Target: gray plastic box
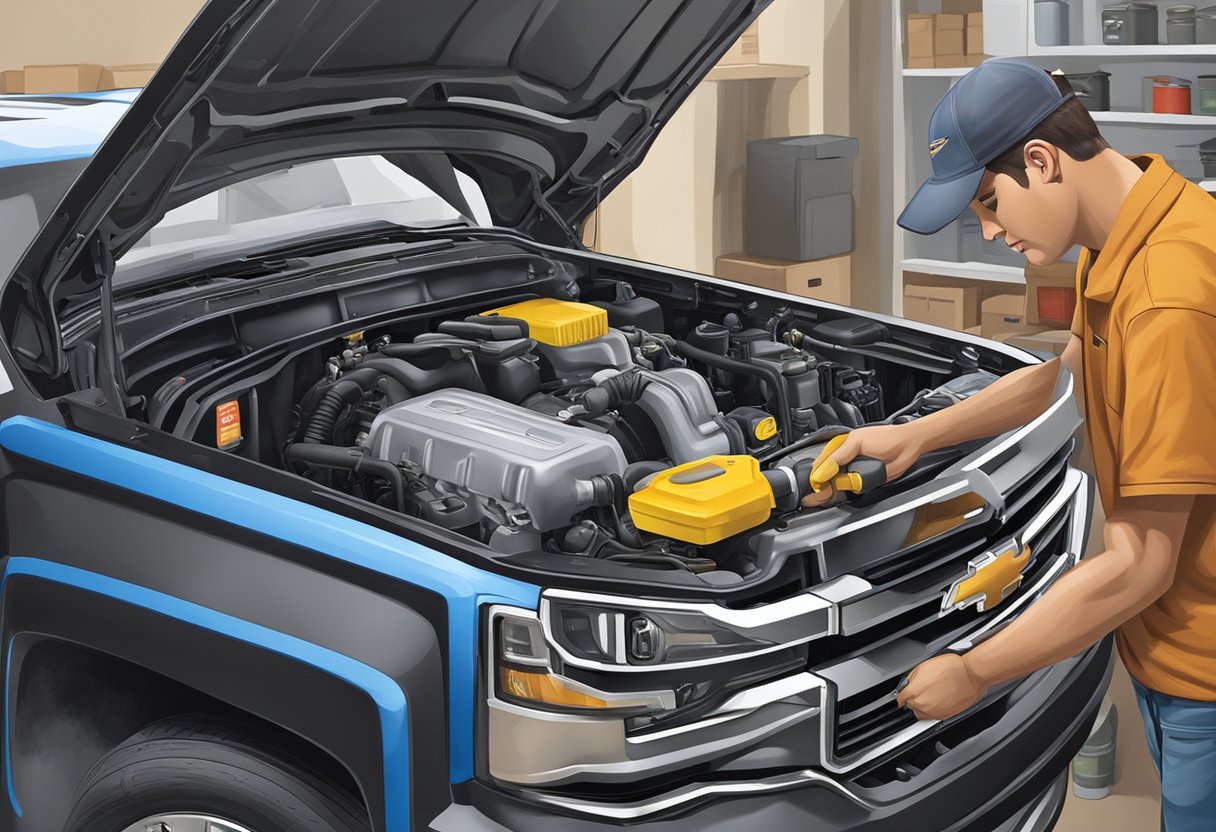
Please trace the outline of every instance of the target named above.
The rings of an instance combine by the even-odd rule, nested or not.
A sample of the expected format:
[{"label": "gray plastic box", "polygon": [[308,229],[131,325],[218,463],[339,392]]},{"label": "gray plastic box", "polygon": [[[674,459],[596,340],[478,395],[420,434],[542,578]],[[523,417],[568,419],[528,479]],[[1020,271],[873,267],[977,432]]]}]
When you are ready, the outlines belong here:
[{"label": "gray plastic box", "polygon": [[853,249],[853,217],[852,194],[854,160],[860,151],[857,138],[832,135],[811,135],[752,141],[748,143],[744,224],[744,247],[746,255],[789,261],[815,260],[847,253]]}]

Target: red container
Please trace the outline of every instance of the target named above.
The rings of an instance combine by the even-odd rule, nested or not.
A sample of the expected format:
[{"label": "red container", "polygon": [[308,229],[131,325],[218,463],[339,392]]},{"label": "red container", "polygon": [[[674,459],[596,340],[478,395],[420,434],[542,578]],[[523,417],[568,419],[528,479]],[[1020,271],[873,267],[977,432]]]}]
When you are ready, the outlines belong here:
[{"label": "red container", "polygon": [[1076,288],[1054,287],[1039,287],[1037,296],[1038,308],[1038,316],[1041,322],[1048,325],[1067,327],[1071,325],[1076,303]]},{"label": "red container", "polygon": [[1185,79],[1168,76],[1153,76],[1153,112],[1161,114],[1191,114],[1191,89],[1190,82]]}]

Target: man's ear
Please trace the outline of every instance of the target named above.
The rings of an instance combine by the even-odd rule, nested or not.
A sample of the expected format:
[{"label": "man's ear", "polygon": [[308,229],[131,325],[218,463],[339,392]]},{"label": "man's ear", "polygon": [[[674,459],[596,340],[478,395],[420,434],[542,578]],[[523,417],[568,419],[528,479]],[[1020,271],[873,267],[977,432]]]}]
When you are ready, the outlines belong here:
[{"label": "man's ear", "polygon": [[1059,151],[1055,146],[1040,139],[1033,139],[1024,145],[1024,160],[1030,176],[1037,176],[1042,184],[1058,181],[1060,176]]}]

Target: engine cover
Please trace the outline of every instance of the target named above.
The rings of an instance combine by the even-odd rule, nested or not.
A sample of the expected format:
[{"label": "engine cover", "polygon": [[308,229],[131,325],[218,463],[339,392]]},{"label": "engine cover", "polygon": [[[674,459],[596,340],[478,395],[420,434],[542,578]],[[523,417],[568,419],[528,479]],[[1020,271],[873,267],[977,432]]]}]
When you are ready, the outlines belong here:
[{"label": "engine cover", "polygon": [[515,405],[479,393],[458,389],[446,389],[408,400],[378,413],[369,432],[368,446],[375,457],[395,463],[409,463],[429,477],[463,487],[477,495],[526,508],[536,530],[547,531],[569,525],[580,507],[580,482],[597,475],[623,474],[627,460],[614,438],[589,429],[567,425]]}]

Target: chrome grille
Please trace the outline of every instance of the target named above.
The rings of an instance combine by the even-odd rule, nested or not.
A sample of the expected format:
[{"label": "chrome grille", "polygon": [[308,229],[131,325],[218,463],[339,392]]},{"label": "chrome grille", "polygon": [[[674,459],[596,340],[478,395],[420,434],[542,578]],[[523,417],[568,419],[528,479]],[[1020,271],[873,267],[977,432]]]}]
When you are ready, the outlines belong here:
[{"label": "chrome grille", "polygon": [[[841,698],[835,704],[835,729],[832,733],[834,758],[845,760],[894,736],[917,722],[915,715],[895,703],[894,693],[905,669],[883,676],[878,682]],[[868,642],[868,647],[856,646],[856,654],[873,657],[876,640],[889,645],[898,640],[917,642],[924,647],[925,659],[978,629],[986,619],[1001,613],[1001,606],[984,613],[973,607],[942,615],[939,597],[881,625],[883,634],[866,630],[851,639]],[[1022,595],[1044,575],[1049,566],[1068,546],[1071,510],[1066,506],[1030,544],[1032,553],[1031,561],[1024,573],[1023,585],[1005,600],[1006,605]],[[831,669],[820,664],[814,671],[831,677]]]}]

